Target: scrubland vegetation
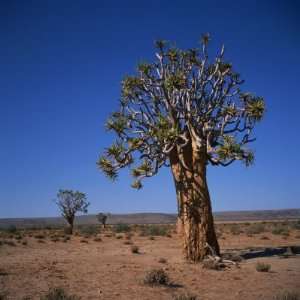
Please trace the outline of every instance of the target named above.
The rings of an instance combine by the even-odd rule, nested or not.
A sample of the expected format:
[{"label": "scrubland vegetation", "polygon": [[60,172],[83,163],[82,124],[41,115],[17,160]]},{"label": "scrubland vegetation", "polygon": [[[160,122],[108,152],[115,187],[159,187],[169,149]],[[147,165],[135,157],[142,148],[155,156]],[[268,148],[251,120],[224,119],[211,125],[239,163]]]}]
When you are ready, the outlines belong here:
[{"label": "scrubland vegetation", "polygon": [[[254,299],[252,295],[255,287],[246,284],[248,280],[260,287],[261,294],[267,294],[265,299],[284,300],[299,299],[299,276],[300,268],[297,256],[290,250],[281,255],[269,255],[248,259],[243,258],[244,249],[249,249],[249,253],[254,253],[259,249],[273,249],[271,247],[299,245],[300,221],[271,222],[217,223],[216,229],[223,251],[223,258],[233,262],[230,267],[209,259],[193,266],[182,259],[180,248],[180,238],[174,224],[158,225],[117,224],[102,226],[104,224],[75,226],[73,236],[62,227],[16,228],[14,225],[0,231],[0,299],[41,299],[45,300],[60,299],[89,299],[101,295],[106,299],[152,299],[154,294],[157,299],[234,299],[226,296],[222,297],[214,292],[212,286],[216,284],[216,278],[222,279],[222,288],[226,288],[226,284],[233,280],[236,284],[230,289],[236,289],[235,293],[242,290],[244,299]],[[287,289],[270,288],[273,281],[277,281]],[[132,295],[127,286],[134,286],[135,291]],[[19,280],[24,285],[15,285],[14,280]],[[37,280],[30,280],[33,274],[37,275]],[[28,265],[30,261],[36,263],[38,267],[32,267],[36,264]],[[41,289],[38,279],[44,282]],[[97,278],[96,288],[92,283]],[[88,292],[81,291],[86,287]],[[117,292],[108,292],[112,289]]]}]

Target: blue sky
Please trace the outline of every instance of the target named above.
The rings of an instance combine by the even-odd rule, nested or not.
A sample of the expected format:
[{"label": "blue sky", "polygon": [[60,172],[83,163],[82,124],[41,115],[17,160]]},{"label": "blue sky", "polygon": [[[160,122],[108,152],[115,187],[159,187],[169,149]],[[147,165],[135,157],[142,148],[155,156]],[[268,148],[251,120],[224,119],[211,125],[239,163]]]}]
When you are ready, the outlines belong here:
[{"label": "blue sky", "polygon": [[246,168],[238,163],[226,168],[210,167],[208,171],[208,179],[214,210],[234,210],[292,208],[299,207],[300,181],[299,171],[300,163],[299,121],[300,37],[299,4],[295,1],[77,1],[0,1],[0,33],[1,37],[0,58],[0,134],[1,138],[0,157],[0,217],[45,216],[58,216],[58,211],[52,201],[59,188],[77,189],[86,193],[91,203],[90,212],[107,211],[115,213],[148,211],[157,212],[176,212],[175,194],[170,169],[165,169],[155,178],[149,179],[141,191],[132,190],[127,170],[123,172],[116,183],[109,182],[97,169],[95,163],[101,150],[111,143],[113,136],[105,132],[104,123],[109,113],[116,109],[120,93],[120,81],[124,75],[134,73],[137,62],[154,59],[153,41],[161,38],[176,42],[177,47],[187,48],[196,46],[202,33],[210,32],[212,37],[211,54],[224,43],[226,47],[226,55],[245,80],[244,89],[264,97],[267,104],[266,118],[258,126],[256,132],[257,140],[252,146],[256,154],[256,161],[254,167]]}]

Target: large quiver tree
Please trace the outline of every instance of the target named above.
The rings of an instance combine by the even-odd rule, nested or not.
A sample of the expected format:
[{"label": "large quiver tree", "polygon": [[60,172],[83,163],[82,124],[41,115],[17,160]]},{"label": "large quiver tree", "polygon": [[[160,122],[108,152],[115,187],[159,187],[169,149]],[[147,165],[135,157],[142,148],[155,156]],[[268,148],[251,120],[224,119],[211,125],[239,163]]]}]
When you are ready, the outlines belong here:
[{"label": "large quiver tree", "polygon": [[206,169],[208,164],[215,166],[227,166],[236,160],[243,161],[248,167],[254,160],[253,152],[246,147],[253,140],[252,133],[255,123],[263,118],[264,104],[263,98],[254,96],[250,93],[243,93],[240,88],[243,82],[240,76],[224,58],[224,46],[213,60],[209,59],[207,51],[209,36],[203,35],[200,49],[179,50],[162,41],[156,42],[156,62],[139,64],[137,75],[126,77],[122,83],[122,94],[119,111],[113,113],[107,122],[107,128],[115,132],[117,136],[116,140],[99,159],[98,164],[108,177],[115,179],[120,168],[129,167],[134,178],[133,187],[140,190],[144,178],[156,175],[162,166],[170,166],[174,179],[178,204],[178,214],[182,229],[184,254],[187,259],[193,261],[200,261],[208,255],[219,255],[220,251],[215,232],[210,198],[206,178]]}]

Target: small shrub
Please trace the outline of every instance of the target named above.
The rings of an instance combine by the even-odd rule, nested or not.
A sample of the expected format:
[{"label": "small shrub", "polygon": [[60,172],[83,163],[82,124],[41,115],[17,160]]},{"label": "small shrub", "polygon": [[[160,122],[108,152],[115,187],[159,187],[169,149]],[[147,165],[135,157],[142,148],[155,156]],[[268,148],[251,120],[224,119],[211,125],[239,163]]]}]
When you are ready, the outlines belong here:
[{"label": "small shrub", "polygon": [[22,245],[26,246],[28,244],[27,240],[23,240],[22,243]]},{"label": "small shrub", "polygon": [[84,235],[86,238],[97,235],[99,232],[99,228],[97,226],[89,225],[88,226],[84,226],[80,227],[80,234]]},{"label": "small shrub", "polygon": [[188,294],[181,294],[183,295],[178,295],[173,297],[173,300],[196,300],[198,299],[197,296]]},{"label": "small shrub", "polygon": [[135,254],[138,254],[139,252],[139,247],[135,245],[132,245],[131,248],[131,252]]},{"label": "small shrub", "polygon": [[231,225],[230,229],[230,233],[234,235],[238,235],[242,232],[239,225],[235,224],[236,225]]},{"label": "small shrub", "polygon": [[123,233],[130,232],[131,230],[130,226],[127,224],[122,223],[115,225],[113,228],[114,232],[119,233]]},{"label": "small shrub", "polygon": [[127,245],[131,245],[134,243],[130,240],[127,240],[123,242],[125,243],[123,244]]},{"label": "small shrub", "polygon": [[6,240],[5,239],[4,244],[5,244],[9,246],[15,247],[16,245],[16,243],[14,241]]},{"label": "small shrub", "polygon": [[95,237],[94,240],[96,242],[101,242],[103,240],[99,237]]},{"label": "small shrub", "polygon": [[38,234],[34,236],[34,238],[39,239],[45,239],[45,235],[43,234]]},{"label": "small shrub", "polygon": [[66,236],[62,238],[64,239],[62,241],[66,243],[67,242],[70,240],[70,236]]},{"label": "small shrub", "polygon": [[154,285],[168,285],[170,281],[169,278],[168,274],[162,269],[153,269],[146,273],[143,283],[146,284],[153,286]]},{"label": "small shrub", "polygon": [[70,227],[65,227],[63,230],[66,235],[72,235],[72,228]]},{"label": "small shrub", "polygon": [[270,240],[270,238],[266,236],[263,236],[259,239],[264,240]]},{"label": "small shrub", "polygon": [[164,263],[163,264],[167,263],[167,260],[165,258],[161,258],[157,261],[160,263]]},{"label": "small shrub", "polygon": [[16,237],[15,235],[15,239],[18,241],[22,240],[23,237],[21,235],[17,235]]},{"label": "small shrub", "polygon": [[80,243],[88,243],[88,240],[84,239],[82,239],[81,238]]},{"label": "small shrub", "polygon": [[291,228],[298,230],[300,230],[300,220],[296,222],[294,222],[291,224]]},{"label": "small shrub", "polygon": [[7,293],[5,292],[0,292],[0,300],[7,300],[8,298]]},{"label": "small shrub", "polygon": [[51,238],[52,243],[53,242],[57,242],[61,240],[56,236],[52,237]]},{"label": "small shrub", "polygon": [[246,233],[249,234],[256,235],[254,234],[259,234],[265,231],[265,225],[261,223],[254,223],[256,224],[252,224],[246,229]]},{"label": "small shrub", "polygon": [[155,237],[151,236],[150,235],[149,240],[155,240]]},{"label": "small shrub", "polygon": [[284,291],[274,297],[274,300],[300,300],[300,296],[299,293],[287,291]]},{"label": "small shrub", "polygon": [[149,225],[147,226],[143,226],[141,230],[141,236],[167,236],[169,234],[168,229],[166,226],[160,225]]},{"label": "small shrub", "polygon": [[272,230],[272,234],[275,235],[281,235],[285,233],[286,232],[287,232],[286,228],[284,227],[278,227],[280,226],[276,227]]},{"label": "small shrub", "polygon": [[116,239],[122,239],[124,237],[121,235],[116,235]]},{"label": "small shrub", "polygon": [[127,232],[125,235],[125,239],[130,240],[132,238],[133,234],[131,232]]},{"label": "small shrub", "polygon": [[17,229],[15,225],[10,225],[10,226],[6,228],[6,232],[12,234],[16,233],[17,231]]},{"label": "small shrub", "polygon": [[271,269],[271,265],[259,262],[256,265],[256,271],[261,272],[269,272]]},{"label": "small shrub", "polygon": [[79,300],[80,298],[74,295],[68,295],[66,291],[65,293],[65,290],[61,288],[53,288],[48,291],[48,292],[45,296],[40,298],[42,300]]}]

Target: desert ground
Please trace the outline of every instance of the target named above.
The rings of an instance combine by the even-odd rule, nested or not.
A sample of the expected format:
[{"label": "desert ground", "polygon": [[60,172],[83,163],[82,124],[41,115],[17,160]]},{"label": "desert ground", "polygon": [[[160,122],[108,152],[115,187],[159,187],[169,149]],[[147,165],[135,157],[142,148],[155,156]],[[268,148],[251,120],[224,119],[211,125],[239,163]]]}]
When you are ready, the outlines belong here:
[{"label": "desert ground", "polygon": [[[236,253],[234,257],[236,264],[216,270],[201,264],[192,264],[184,261],[181,248],[181,240],[173,225],[119,225],[109,226],[105,229],[93,225],[77,227],[74,235],[70,236],[64,233],[63,229],[46,228],[42,229],[4,230],[0,231],[0,299],[50,299],[45,295],[53,288],[61,288],[69,295],[74,295],[82,299],[181,299],[225,300],[240,299],[246,300],[259,299],[287,299],[278,297],[286,291],[293,293],[300,293],[300,256],[292,252],[283,254],[242,259],[238,250],[253,248],[272,248],[282,246],[300,246],[300,221],[287,222],[235,223],[217,223],[217,229],[219,240],[223,253]],[[149,271],[163,268],[169,279],[165,284],[152,285],[145,281],[146,275]],[[269,265],[266,272],[258,272],[258,263]]]}]

